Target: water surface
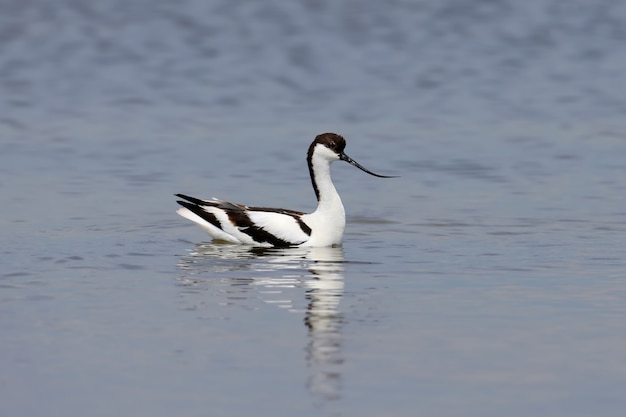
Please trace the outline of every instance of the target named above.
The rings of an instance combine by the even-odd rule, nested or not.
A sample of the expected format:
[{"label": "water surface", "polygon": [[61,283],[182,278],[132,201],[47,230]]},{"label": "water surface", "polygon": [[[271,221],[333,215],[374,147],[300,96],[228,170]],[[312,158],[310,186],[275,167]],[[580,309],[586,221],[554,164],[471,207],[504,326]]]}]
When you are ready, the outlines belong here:
[{"label": "water surface", "polygon": [[[623,46],[626,10],[620,2],[501,1],[356,3],[352,2],[185,2],[157,5],[140,1],[85,3],[28,1],[3,3],[0,18],[0,186],[3,197],[0,242],[0,414],[15,416],[211,415],[448,416],[621,416],[626,407],[625,312],[626,156]],[[309,211],[315,203],[305,163],[306,149],[316,134],[332,130],[347,137],[347,153],[369,169],[402,178],[379,180],[338,162],[332,172],[349,216],[343,248],[264,249],[211,244],[201,230],[175,214],[175,193]]]}]

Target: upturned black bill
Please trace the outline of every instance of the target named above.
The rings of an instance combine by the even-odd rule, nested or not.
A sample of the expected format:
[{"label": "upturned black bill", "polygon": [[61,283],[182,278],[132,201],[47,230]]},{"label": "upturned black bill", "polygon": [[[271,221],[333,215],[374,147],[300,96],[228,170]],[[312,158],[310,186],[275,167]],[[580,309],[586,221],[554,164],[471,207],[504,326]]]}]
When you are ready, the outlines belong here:
[{"label": "upturned black bill", "polygon": [[382,178],[396,178],[399,176],[387,176],[374,173],[365,168],[358,163],[342,152],[339,156],[341,160],[345,161],[352,165],[373,176],[379,177]]}]

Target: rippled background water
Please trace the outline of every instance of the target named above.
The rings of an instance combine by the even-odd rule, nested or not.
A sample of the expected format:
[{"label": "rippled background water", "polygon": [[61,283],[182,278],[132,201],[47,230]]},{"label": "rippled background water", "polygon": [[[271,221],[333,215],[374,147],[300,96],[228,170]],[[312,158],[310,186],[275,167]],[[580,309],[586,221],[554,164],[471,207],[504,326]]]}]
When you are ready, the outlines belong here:
[{"label": "rippled background water", "polygon": [[[0,190],[2,194],[0,273],[0,414],[15,416],[211,415],[452,416],[621,416],[626,406],[626,310],[626,94],[626,5],[619,1],[335,1],[149,1],[0,1]],[[390,181],[370,177],[344,163],[332,168],[348,214],[348,227],[343,248],[264,250],[210,244],[200,230],[175,214],[174,192],[303,210],[315,207],[303,156],[314,135],[333,130],[348,138],[347,154],[374,171],[403,176]]]}]

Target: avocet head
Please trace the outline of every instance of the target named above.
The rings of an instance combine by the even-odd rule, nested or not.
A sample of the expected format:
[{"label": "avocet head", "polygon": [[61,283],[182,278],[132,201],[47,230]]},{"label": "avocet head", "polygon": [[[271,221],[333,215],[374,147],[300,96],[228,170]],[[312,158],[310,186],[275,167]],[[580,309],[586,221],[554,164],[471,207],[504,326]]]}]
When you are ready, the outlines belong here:
[{"label": "avocet head", "polygon": [[369,174],[377,177],[386,178],[394,178],[398,176],[388,176],[377,174],[365,168],[344,153],[346,143],[345,139],[340,135],[333,133],[324,133],[317,136],[311,145],[308,152],[308,158],[310,162],[314,156],[318,156],[330,161],[343,160]]}]

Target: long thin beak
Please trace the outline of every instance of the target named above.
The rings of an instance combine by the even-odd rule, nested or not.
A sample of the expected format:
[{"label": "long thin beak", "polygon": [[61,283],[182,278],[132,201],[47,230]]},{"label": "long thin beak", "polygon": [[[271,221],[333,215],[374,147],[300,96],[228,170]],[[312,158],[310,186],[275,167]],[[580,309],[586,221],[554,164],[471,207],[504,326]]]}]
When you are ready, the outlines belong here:
[{"label": "long thin beak", "polygon": [[342,152],[339,156],[341,160],[345,161],[352,165],[373,176],[379,177],[382,178],[396,178],[399,176],[387,176],[374,173],[365,168],[348,156],[344,153]]}]

